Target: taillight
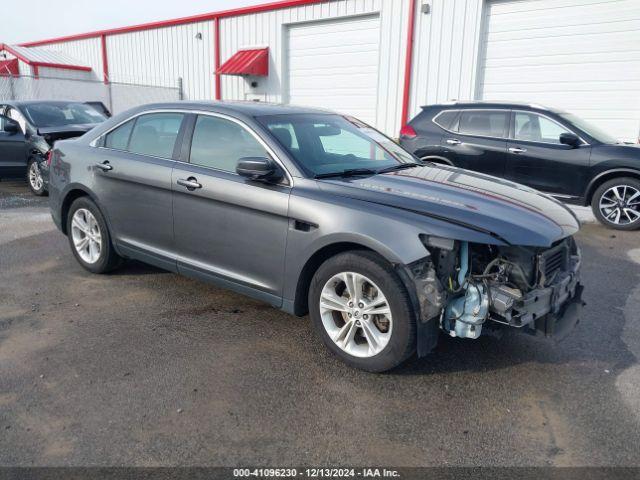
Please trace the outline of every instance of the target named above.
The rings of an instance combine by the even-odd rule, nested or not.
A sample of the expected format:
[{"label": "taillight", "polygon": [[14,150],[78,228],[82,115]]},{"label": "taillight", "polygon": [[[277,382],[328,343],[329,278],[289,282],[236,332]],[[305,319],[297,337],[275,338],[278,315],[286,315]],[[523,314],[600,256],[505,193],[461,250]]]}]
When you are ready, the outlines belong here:
[{"label": "taillight", "polygon": [[401,128],[400,133],[400,137],[403,138],[407,138],[412,139],[417,137],[417,134],[413,127],[409,125],[406,125]]},{"label": "taillight", "polygon": [[52,149],[48,151],[46,155],[46,160],[47,166],[50,166],[52,161],[53,151]]}]

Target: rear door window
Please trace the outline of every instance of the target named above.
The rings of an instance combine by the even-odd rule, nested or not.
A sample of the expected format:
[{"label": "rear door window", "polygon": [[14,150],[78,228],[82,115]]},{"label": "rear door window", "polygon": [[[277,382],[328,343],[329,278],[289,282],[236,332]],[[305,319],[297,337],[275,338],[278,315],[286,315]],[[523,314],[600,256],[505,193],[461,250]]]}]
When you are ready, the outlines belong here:
[{"label": "rear door window", "polygon": [[184,114],[176,113],[156,113],[154,114],[149,114],[138,117],[131,133],[131,137],[129,142],[128,151],[139,154],[152,156],[169,159],[172,158],[176,142],[184,116]]},{"label": "rear door window", "polygon": [[136,119],[129,121],[108,133],[105,137],[104,147],[117,150],[127,150],[131,133]]},{"label": "rear door window", "polygon": [[501,138],[506,138],[506,132],[508,124],[509,111],[487,110],[468,110],[461,113],[459,119],[458,132],[467,135]]}]

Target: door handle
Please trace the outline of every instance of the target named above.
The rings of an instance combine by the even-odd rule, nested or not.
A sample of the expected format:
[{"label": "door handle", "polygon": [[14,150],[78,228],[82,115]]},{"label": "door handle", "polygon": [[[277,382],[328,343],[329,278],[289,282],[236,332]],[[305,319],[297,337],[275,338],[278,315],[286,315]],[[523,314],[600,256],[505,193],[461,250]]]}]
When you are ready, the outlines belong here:
[{"label": "door handle", "polygon": [[513,147],[508,149],[509,151],[510,152],[516,154],[525,153],[527,150],[523,148]]},{"label": "door handle", "polygon": [[201,184],[197,182],[197,179],[193,177],[189,177],[188,179],[178,179],[177,182],[178,185],[185,187],[190,191],[191,191],[202,188]]},{"label": "door handle", "polygon": [[452,145],[460,145],[461,143],[462,142],[457,139],[447,139],[446,142],[447,144]]},{"label": "door handle", "polygon": [[97,163],[96,166],[97,167],[103,171],[106,172],[113,170],[113,168],[108,161],[106,161],[102,163]]}]

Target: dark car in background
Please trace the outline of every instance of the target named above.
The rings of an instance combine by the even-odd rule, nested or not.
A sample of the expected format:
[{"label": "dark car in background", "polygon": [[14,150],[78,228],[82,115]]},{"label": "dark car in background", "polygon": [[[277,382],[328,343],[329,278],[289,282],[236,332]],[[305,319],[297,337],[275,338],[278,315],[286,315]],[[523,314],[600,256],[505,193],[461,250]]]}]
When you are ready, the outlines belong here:
[{"label": "dark car in background", "polygon": [[572,114],[535,105],[509,103],[456,102],[423,107],[421,112],[401,130],[400,144],[421,159],[484,173],[514,181],[552,195],[566,202],[591,207],[598,220],[608,227],[624,230],[640,229],[640,146],[618,142],[609,135]]},{"label": "dark car in background", "polygon": [[557,200],[515,183],[456,168],[416,162],[413,156],[384,135],[351,117],[315,110],[250,102],[242,103],[177,103],[142,106],[114,117],[81,138],[56,142],[51,158],[50,207],[55,224],[67,236],[72,253],[84,269],[97,274],[116,269],[125,258],[132,258],[241,292],[298,316],[309,314],[326,347],[350,365],[372,371],[388,370],[409,357],[415,351],[424,356],[435,346],[441,330],[453,337],[476,339],[482,334],[506,327],[543,336],[567,335],[579,319],[581,305],[580,252],[572,237],[580,226],[571,211]]},{"label": "dark car in background", "polygon": [[14,101],[0,103],[0,178],[22,176],[26,174],[29,187],[35,195],[44,195],[47,191],[47,155],[56,140],[81,136],[108,118],[106,113],[87,103],[63,101]]}]

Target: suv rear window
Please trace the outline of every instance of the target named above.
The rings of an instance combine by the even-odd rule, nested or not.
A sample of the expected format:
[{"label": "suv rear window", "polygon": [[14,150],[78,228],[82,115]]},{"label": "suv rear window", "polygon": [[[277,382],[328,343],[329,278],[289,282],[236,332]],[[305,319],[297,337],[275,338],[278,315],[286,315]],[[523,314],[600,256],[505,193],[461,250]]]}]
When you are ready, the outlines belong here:
[{"label": "suv rear window", "polygon": [[485,110],[469,110],[462,112],[459,119],[458,132],[462,134],[491,137],[506,138],[506,133],[509,116],[509,111]]},{"label": "suv rear window", "polygon": [[459,111],[455,110],[446,110],[442,111],[433,118],[433,122],[442,128],[446,130],[450,130],[452,124],[458,115]]}]

